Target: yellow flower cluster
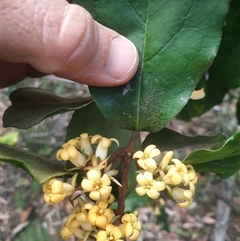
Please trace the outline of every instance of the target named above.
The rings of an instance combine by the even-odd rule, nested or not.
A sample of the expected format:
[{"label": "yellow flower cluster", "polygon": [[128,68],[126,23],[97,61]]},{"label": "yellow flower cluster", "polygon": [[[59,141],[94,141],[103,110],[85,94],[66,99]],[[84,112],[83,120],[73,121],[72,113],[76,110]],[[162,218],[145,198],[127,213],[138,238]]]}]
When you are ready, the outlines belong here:
[{"label": "yellow flower cluster", "polygon": [[66,197],[70,197],[70,200],[74,207],[65,222],[61,230],[61,235],[63,239],[67,239],[73,236],[77,237],[79,241],[87,240],[91,237],[97,241],[123,241],[124,238],[128,238],[128,240],[137,240],[141,229],[141,225],[134,213],[120,215],[116,215],[113,210],[109,207],[115,200],[112,190],[112,181],[121,187],[121,185],[114,177],[119,171],[112,169],[112,165],[108,163],[109,158],[108,153],[108,148],[114,143],[119,144],[117,140],[113,138],[108,139],[99,135],[90,136],[86,133],[80,134],[80,136],[70,140],[62,145],[62,147],[56,154],[57,160],[62,161],[67,161],[71,162],[73,166],[69,171],[72,176],[71,183],[66,183],[54,178],[49,180],[43,184],[44,200],[49,204],[54,204],[60,202]]},{"label": "yellow flower cluster", "polygon": [[[91,238],[97,241],[111,241],[136,240],[139,236],[141,229],[141,225],[135,213],[131,213],[123,214],[123,210],[117,215],[110,205],[116,200],[112,192],[113,186],[113,182],[122,188],[121,184],[114,176],[118,175],[118,170],[112,169],[112,161],[108,155],[108,150],[112,143],[119,145],[118,141],[113,138],[107,138],[100,135],[89,136],[86,132],[79,136],[64,143],[61,149],[57,151],[56,157],[58,161],[66,161],[71,162],[72,167],[68,170],[71,177],[70,183],[53,178],[44,183],[42,189],[44,193],[44,200],[50,205],[58,203],[68,197],[74,207],[66,220],[61,230],[61,235],[63,239],[67,239],[73,236],[77,237],[79,241],[84,241]],[[137,184],[136,191],[140,196],[147,195],[153,199],[157,199],[163,191],[167,192],[180,207],[187,207],[192,203],[197,177],[193,167],[190,165],[186,165],[179,160],[174,158],[172,151],[167,152],[158,164],[154,158],[161,154],[160,150],[154,145],[149,145],[142,151],[136,151],[131,158],[135,159],[139,169],[136,176]],[[121,181],[123,185],[127,180]]]},{"label": "yellow flower cluster", "polygon": [[159,197],[161,192],[166,190],[173,200],[177,202],[179,206],[184,208],[189,206],[193,200],[193,196],[195,192],[195,185],[197,181],[197,176],[194,169],[191,165],[186,165],[179,160],[173,158],[173,151],[168,151],[158,165],[154,158],[160,155],[160,150],[154,145],[149,145],[143,151],[138,151],[134,153],[133,158],[137,158],[137,162],[140,168],[139,173],[136,178],[137,180],[138,186],[135,191],[141,196],[147,194],[150,198],[155,199]]}]

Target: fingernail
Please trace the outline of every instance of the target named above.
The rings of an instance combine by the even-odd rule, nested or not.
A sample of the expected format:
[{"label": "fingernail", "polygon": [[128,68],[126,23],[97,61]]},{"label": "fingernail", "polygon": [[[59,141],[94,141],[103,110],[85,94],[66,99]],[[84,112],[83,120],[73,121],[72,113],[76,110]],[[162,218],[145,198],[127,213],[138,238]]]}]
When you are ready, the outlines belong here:
[{"label": "fingernail", "polygon": [[107,69],[107,73],[111,78],[116,79],[121,79],[128,75],[132,70],[136,68],[137,63],[138,59],[138,53],[136,48],[133,43],[121,35],[120,37],[116,37],[112,39],[111,44],[110,55],[108,64]]}]

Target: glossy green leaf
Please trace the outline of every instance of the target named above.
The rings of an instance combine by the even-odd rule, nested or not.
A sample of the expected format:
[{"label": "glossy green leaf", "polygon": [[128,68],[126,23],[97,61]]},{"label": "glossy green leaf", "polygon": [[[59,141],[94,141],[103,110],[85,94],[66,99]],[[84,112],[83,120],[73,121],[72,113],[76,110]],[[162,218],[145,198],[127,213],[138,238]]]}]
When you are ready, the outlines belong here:
[{"label": "glossy green leaf", "polygon": [[95,19],[104,25],[117,31],[132,40],[139,52],[140,56],[140,65],[137,73],[133,79],[128,83],[122,86],[113,88],[102,88],[96,87],[90,88],[91,93],[103,115],[112,123],[121,128],[142,131],[156,132],[162,129],[173,117],[179,113],[188,100],[193,90],[202,76],[204,72],[211,63],[217,52],[221,38],[221,34],[223,21],[228,10],[228,0],[210,0],[195,1],[183,0],[179,1],[167,0],[120,0],[75,0],[74,2],[81,5],[90,11]]},{"label": "glossy green leaf", "polygon": [[230,89],[240,87],[240,33],[239,29],[240,17],[240,0],[232,0],[230,3],[230,9],[226,19],[223,36],[219,50],[217,55],[212,65],[206,74],[202,81],[202,87],[204,87],[206,95],[205,98],[198,100],[190,100],[181,112],[178,117],[184,120],[190,120],[192,117],[199,116],[205,112],[213,107],[213,106],[222,102],[225,95]]},{"label": "glossy green leaf", "polygon": [[42,183],[49,179],[53,177],[66,175],[70,173],[65,171],[65,167],[59,164],[58,164],[56,160],[55,162],[45,157],[40,156],[21,149],[3,144],[0,144],[0,161],[2,162],[11,164],[21,168],[31,175],[34,180],[39,183]]},{"label": "glossy green leaf", "polygon": [[160,131],[161,132],[155,133],[150,133],[146,138],[143,143],[143,148],[144,148],[149,145],[152,144],[156,145],[161,151],[167,151],[185,147],[190,146],[201,144],[210,144],[218,142],[222,142],[225,138],[226,137],[221,134],[217,134],[212,136],[186,136],[179,133],[173,130],[172,130],[165,128]]},{"label": "glossy green leaf", "polygon": [[3,118],[4,127],[15,127],[21,129],[27,129],[32,126],[37,124],[46,118],[57,114],[81,108],[81,107],[86,105],[92,101],[91,98],[76,97],[70,98],[65,98],[61,97],[50,91],[38,88],[23,88],[15,91],[11,93],[10,98],[12,105],[5,112]]},{"label": "glossy green leaf", "polygon": [[193,165],[196,171],[201,172],[211,172],[215,173],[222,178],[227,178],[240,170],[240,131],[228,139],[225,143],[220,149],[216,150],[200,149],[196,150],[191,153],[184,159],[184,163]]}]

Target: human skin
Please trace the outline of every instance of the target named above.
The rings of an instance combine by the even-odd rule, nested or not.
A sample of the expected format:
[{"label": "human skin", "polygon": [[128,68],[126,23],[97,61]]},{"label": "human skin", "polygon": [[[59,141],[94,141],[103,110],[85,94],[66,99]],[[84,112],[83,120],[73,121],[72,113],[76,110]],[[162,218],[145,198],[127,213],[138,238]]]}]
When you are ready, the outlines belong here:
[{"label": "human skin", "polygon": [[0,0],[0,17],[1,21],[0,36],[0,87],[2,88],[20,81],[26,77],[38,77],[47,74],[51,74],[77,82],[84,84],[98,86],[115,86],[123,84],[130,80],[134,75],[138,67],[139,60],[137,51],[134,44],[116,32],[96,22],[88,12],[83,8],[77,5],[71,4],[64,0]]}]

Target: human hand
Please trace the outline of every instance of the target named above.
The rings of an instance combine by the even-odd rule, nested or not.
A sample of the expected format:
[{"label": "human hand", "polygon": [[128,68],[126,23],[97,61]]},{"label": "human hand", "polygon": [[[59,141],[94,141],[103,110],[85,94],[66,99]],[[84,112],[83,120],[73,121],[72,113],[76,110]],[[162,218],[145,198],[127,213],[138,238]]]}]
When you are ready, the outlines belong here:
[{"label": "human hand", "polygon": [[69,79],[83,84],[99,86],[115,86],[123,84],[130,80],[134,75],[138,66],[138,54],[134,44],[116,32],[94,21],[89,13],[84,9],[78,5],[70,4],[64,0],[1,0],[0,16],[2,23],[0,30],[0,56],[1,60],[0,87],[5,87],[20,81],[26,77],[38,77],[47,74],[53,74],[60,77]]}]

